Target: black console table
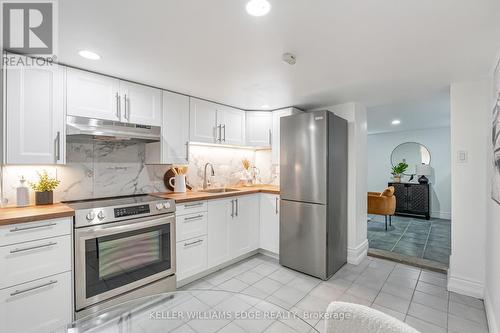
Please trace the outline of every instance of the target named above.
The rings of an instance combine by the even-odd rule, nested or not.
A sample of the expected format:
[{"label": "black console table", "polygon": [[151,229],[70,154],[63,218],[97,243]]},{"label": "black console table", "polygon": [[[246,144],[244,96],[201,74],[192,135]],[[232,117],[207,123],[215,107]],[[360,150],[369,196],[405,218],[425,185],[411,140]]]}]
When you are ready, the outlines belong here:
[{"label": "black console table", "polygon": [[395,190],[396,204],[396,215],[425,217],[428,221],[430,218],[430,184],[408,183],[403,183],[389,182],[388,186],[394,186]]}]

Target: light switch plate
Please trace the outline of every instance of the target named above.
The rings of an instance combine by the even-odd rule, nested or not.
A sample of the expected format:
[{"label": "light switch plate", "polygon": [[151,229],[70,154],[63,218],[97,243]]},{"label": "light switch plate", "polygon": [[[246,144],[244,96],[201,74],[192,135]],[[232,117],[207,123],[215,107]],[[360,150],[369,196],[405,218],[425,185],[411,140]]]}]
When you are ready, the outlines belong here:
[{"label": "light switch plate", "polygon": [[457,162],[460,163],[467,163],[468,161],[468,152],[466,151],[458,151],[457,156]]}]

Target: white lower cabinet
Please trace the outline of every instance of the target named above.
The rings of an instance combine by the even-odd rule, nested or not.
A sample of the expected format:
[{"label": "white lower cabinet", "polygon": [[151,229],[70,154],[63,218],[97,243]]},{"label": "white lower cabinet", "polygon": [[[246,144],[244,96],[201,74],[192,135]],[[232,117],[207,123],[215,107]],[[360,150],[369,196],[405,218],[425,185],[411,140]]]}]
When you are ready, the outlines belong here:
[{"label": "white lower cabinet", "polygon": [[71,322],[72,315],[71,292],[71,272],[67,272],[59,274],[22,284],[0,290],[0,332],[32,333],[49,332],[56,330]]},{"label": "white lower cabinet", "polygon": [[207,236],[202,236],[179,242],[178,241],[176,246],[177,266],[177,279],[180,280],[190,277],[207,269]]},{"label": "white lower cabinet", "polygon": [[258,195],[249,195],[233,198],[234,210],[233,216],[229,221],[228,225],[229,249],[230,258],[232,259],[252,251],[258,249],[259,245],[259,199]]},{"label": "white lower cabinet", "polygon": [[71,263],[72,245],[71,238],[72,218],[61,218],[34,222],[4,226],[0,227],[0,332],[50,332],[72,322],[72,284]]},{"label": "white lower cabinet", "polygon": [[262,193],[260,196],[260,248],[279,255],[279,195],[277,195]]},{"label": "white lower cabinet", "polygon": [[207,269],[207,261],[208,257],[207,250],[207,201],[196,202],[177,205],[176,209],[176,273],[178,281],[191,277]]},{"label": "white lower cabinet", "polygon": [[71,270],[71,235],[57,237],[0,247],[0,281],[0,288],[3,288],[41,278],[54,274]]},{"label": "white lower cabinet", "polygon": [[228,225],[231,218],[233,197],[228,199],[210,200],[208,203],[208,267],[214,267],[230,259],[228,239],[229,235]]}]

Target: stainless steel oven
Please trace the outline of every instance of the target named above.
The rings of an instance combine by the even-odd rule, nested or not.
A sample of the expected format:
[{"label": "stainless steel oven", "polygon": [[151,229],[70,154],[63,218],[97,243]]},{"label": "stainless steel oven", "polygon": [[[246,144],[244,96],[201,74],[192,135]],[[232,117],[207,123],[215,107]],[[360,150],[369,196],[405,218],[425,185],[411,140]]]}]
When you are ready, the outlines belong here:
[{"label": "stainless steel oven", "polygon": [[[75,276],[75,312],[103,303],[144,287],[150,284],[175,274],[175,206],[170,202],[149,196],[140,198],[140,202],[128,203],[96,208],[96,204],[85,210],[76,210],[75,219],[74,244]],[[85,223],[75,221],[84,217]]]}]

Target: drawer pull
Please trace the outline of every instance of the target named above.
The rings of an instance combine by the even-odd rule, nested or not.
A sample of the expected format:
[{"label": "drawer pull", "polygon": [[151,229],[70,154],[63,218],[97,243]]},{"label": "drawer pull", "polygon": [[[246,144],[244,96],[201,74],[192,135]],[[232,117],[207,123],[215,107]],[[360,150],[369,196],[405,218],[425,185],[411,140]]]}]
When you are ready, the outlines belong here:
[{"label": "drawer pull", "polygon": [[42,228],[44,228],[56,225],[56,223],[51,223],[47,224],[34,226],[24,227],[16,227],[10,230],[10,232],[16,232],[35,229]]},{"label": "drawer pull", "polygon": [[185,223],[186,221],[190,221],[200,219],[204,217],[204,215],[199,215],[195,216],[189,217],[184,218]]},{"label": "drawer pull", "polygon": [[201,243],[204,241],[201,239],[198,240],[193,242],[188,243],[184,243],[184,247],[190,246],[193,245],[200,243]]},{"label": "drawer pull", "polygon": [[17,290],[10,294],[10,296],[14,296],[28,292],[34,290],[48,286],[54,284],[58,282],[57,280],[52,280],[48,282],[40,285],[29,288],[24,289],[20,290]]},{"label": "drawer pull", "polygon": [[27,251],[35,249],[37,249],[52,246],[57,245],[57,242],[48,242],[50,243],[38,245],[24,248],[16,248],[10,251],[11,254]]},{"label": "drawer pull", "polygon": [[205,203],[201,202],[197,202],[199,203],[191,204],[187,204],[183,206],[186,208],[191,208],[201,206]]}]

